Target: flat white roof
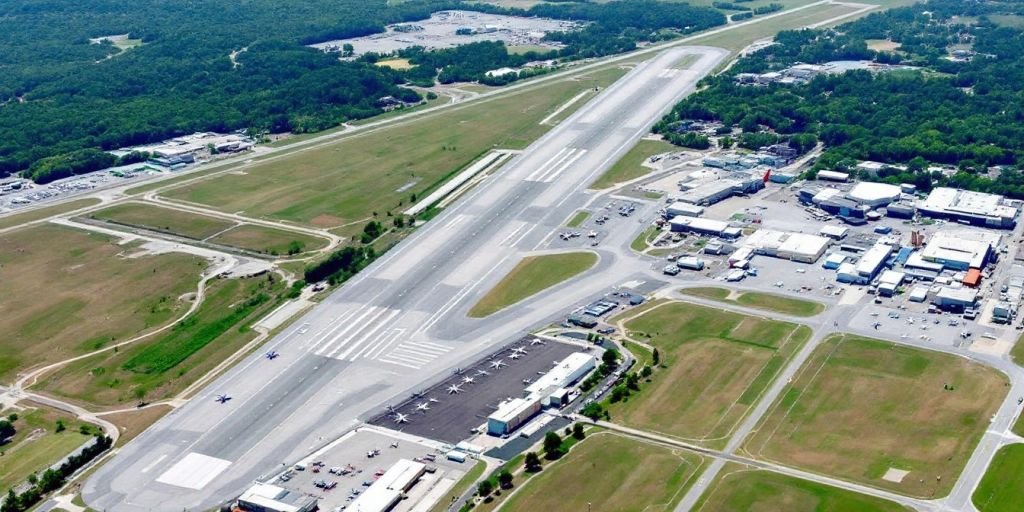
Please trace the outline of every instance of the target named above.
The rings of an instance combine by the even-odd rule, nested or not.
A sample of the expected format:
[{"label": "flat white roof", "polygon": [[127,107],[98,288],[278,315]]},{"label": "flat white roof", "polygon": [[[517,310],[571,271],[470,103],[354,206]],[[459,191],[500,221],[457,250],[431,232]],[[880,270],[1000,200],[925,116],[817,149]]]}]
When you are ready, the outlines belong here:
[{"label": "flat white roof", "polygon": [[968,288],[956,288],[945,286],[938,291],[937,298],[954,300],[961,302],[971,302],[975,301],[977,297],[977,293],[974,289]]},{"label": "flat white roof", "polygon": [[873,203],[880,201],[893,201],[898,200],[901,194],[901,190],[899,186],[882,183],[870,182],[858,182],[847,195],[852,199],[861,202]]},{"label": "flat white roof", "polygon": [[885,260],[893,250],[892,246],[879,243],[877,243],[864,253],[856,267],[858,274],[863,275],[867,275],[872,274],[883,264]]},{"label": "flat white roof", "polygon": [[361,495],[352,502],[347,509],[356,512],[382,512],[389,509],[401,498],[402,494],[425,470],[425,464],[405,459],[400,459],[380,477]]},{"label": "flat white roof", "polygon": [[905,278],[905,273],[895,271],[891,270],[886,270],[880,275],[879,279],[880,283],[889,284],[895,286],[901,284]]},{"label": "flat white roof", "polygon": [[922,301],[926,298],[929,290],[927,286],[919,285],[912,288],[909,295],[910,298]]},{"label": "flat white roof", "polygon": [[239,498],[240,502],[257,505],[261,507],[282,512],[295,512],[310,504],[313,497],[296,491],[292,491],[275,485],[264,483],[257,483],[244,492]]},{"label": "flat white roof", "polygon": [[929,211],[940,212],[988,217],[1015,218],[1018,212],[1016,208],[1002,205],[1003,196],[985,193],[961,190],[945,187],[938,187],[933,190],[926,199],[918,202],[918,208]]},{"label": "flat white roof", "polygon": [[827,262],[839,264],[843,263],[847,260],[847,256],[843,254],[839,253],[832,253],[827,256],[826,259]]},{"label": "flat white roof", "polygon": [[976,236],[985,232],[975,229],[975,236],[961,230],[957,232],[940,232],[933,235],[921,252],[922,256],[925,260],[958,262],[974,267],[980,268],[988,252],[993,245],[997,245],[1000,238],[997,234],[990,237]]},{"label": "flat white roof", "polygon": [[671,224],[686,226],[692,229],[711,232],[724,232],[729,226],[728,222],[721,221],[710,219],[693,217],[677,216],[670,220]]},{"label": "flat white roof", "polygon": [[667,211],[680,211],[698,213],[698,214],[703,212],[705,208],[693,204],[680,201],[676,201],[667,207]]},{"label": "flat white roof", "polygon": [[596,359],[592,355],[581,352],[574,352],[556,364],[554,368],[550,370],[527,387],[526,390],[529,393],[539,393],[553,387],[564,387],[568,382],[572,380],[573,376],[584,368],[596,366]]},{"label": "flat white roof", "polygon": [[817,176],[822,179],[839,180],[845,181],[849,178],[849,174],[840,172],[824,170],[818,172]]},{"label": "flat white roof", "polygon": [[488,419],[507,423],[515,418],[524,411],[532,407],[537,403],[538,399],[532,396],[529,398],[514,398],[505,402],[499,406],[497,410],[488,417]]},{"label": "flat white roof", "polygon": [[849,229],[843,226],[829,225],[825,225],[820,229],[819,233],[832,236],[841,237],[845,236],[848,233]]},{"label": "flat white roof", "polygon": [[786,238],[779,248],[779,252],[804,255],[819,255],[827,248],[831,241],[827,238],[815,235],[799,233],[790,233]]},{"label": "flat white roof", "polygon": [[231,465],[231,461],[216,458],[194,452],[190,452],[183,458],[157,478],[157,482],[197,490],[203,489],[206,485]]}]

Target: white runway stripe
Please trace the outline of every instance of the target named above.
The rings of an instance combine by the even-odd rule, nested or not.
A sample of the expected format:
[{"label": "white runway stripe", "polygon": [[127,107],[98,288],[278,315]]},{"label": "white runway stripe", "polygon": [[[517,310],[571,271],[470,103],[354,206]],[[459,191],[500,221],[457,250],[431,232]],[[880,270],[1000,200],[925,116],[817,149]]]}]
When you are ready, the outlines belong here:
[{"label": "white runway stripe", "polygon": [[[394,319],[394,317],[400,314],[400,310],[384,310],[389,312],[383,320],[377,321],[380,316],[374,318],[374,323],[370,329],[357,340],[349,344],[344,352],[337,356],[337,359],[349,359],[353,352],[361,346],[383,328],[388,327],[390,322]],[[342,350],[340,346],[336,351],[331,354],[332,358]]]},{"label": "white runway stripe", "polygon": [[378,359],[378,360],[385,363],[392,364],[404,367],[418,370],[423,367],[419,365],[410,364],[403,362],[382,358]]},{"label": "white runway stripe", "polygon": [[387,336],[383,336],[380,342],[365,352],[364,357],[371,359],[378,357],[386,350],[392,346],[404,333],[406,329],[393,329]]},{"label": "white runway stripe", "polygon": [[538,181],[545,182],[551,182],[553,181],[570,167],[589,151],[581,149],[575,152],[575,153],[569,160],[547,173]]},{"label": "white runway stripe", "polygon": [[572,151],[568,148],[562,148],[558,153],[535,170],[526,177],[526,181],[534,181],[549,168],[571,155]]},{"label": "white runway stripe", "polygon": [[327,326],[317,332],[310,341],[310,346],[308,350],[311,352],[316,351],[320,346],[323,343],[339,329],[345,328],[346,322],[366,308],[364,307],[352,307],[350,310],[329,322]]}]

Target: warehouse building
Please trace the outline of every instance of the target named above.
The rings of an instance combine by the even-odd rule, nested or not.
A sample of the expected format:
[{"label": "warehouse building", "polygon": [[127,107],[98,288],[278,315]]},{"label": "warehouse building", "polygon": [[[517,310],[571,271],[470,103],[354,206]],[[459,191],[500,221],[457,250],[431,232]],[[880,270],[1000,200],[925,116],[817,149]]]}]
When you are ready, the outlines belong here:
[{"label": "warehouse building", "polygon": [[309,512],[316,510],[318,501],[315,497],[300,492],[288,490],[274,485],[263,483],[257,483],[244,492],[238,499],[237,504],[240,509],[250,512]]},{"label": "warehouse building", "polygon": [[917,209],[922,215],[989,227],[1005,229],[1011,229],[1015,226],[1019,211],[1018,203],[1010,201],[999,195],[967,191],[944,187],[940,187],[933,190],[926,199],[918,202]]},{"label": "warehouse building", "polygon": [[862,205],[872,208],[882,207],[899,200],[901,196],[901,190],[899,186],[882,183],[870,182],[858,182],[847,194],[848,198]]},{"label": "warehouse building", "polygon": [[702,235],[723,237],[724,238],[736,238],[740,236],[742,232],[739,228],[731,227],[727,222],[709,219],[679,216],[673,218],[669,221],[672,232],[690,232]]},{"label": "warehouse building", "polygon": [[420,478],[426,472],[426,464],[405,459],[400,459],[382,475],[364,492],[349,505],[347,509],[356,512],[386,512],[392,509],[403,498],[405,494]]},{"label": "warehouse building", "polygon": [[977,301],[977,292],[969,288],[954,288],[949,286],[940,288],[933,301],[936,306],[946,310],[958,312],[973,308]]},{"label": "warehouse building", "polygon": [[743,246],[750,247],[757,254],[806,263],[813,263],[819,260],[828,248],[831,241],[827,238],[811,234],[785,232],[766,229],[761,229],[750,235],[746,240]]},{"label": "warehouse building", "polygon": [[995,247],[1000,244],[1001,236],[979,230],[975,231],[958,230],[954,232],[940,232],[933,235],[926,245],[920,252],[922,259],[946,269],[965,271],[972,268],[982,270],[995,256]]},{"label": "warehouse building", "polygon": [[892,253],[894,249],[891,245],[881,243],[877,243],[862,255],[859,262],[855,265],[851,263],[845,263],[841,265],[837,274],[837,280],[840,282],[865,285],[871,283],[875,277],[884,267],[888,258]]},{"label": "warehouse building", "polygon": [[679,201],[673,203],[666,208],[666,218],[670,219],[678,216],[693,217],[698,217],[703,214],[704,208],[697,205]]},{"label": "warehouse building", "polygon": [[829,225],[824,225],[819,232],[820,235],[836,240],[841,240],[846,237],[849,231],[849,228],[843,226]]},{"label": "warehouse building", "polygon": [[847,182],[849,179],[849,174],[841,172],[824,170],[817,173],[817,180],[823,180],[841,182]]},{"label": "warehouse building", "polygon": [[846,255],[839,253],[832,253],[827,256],[823,264],[823,268],[831,270],[838,270],[842,264],[846,263],[847,259]]}]

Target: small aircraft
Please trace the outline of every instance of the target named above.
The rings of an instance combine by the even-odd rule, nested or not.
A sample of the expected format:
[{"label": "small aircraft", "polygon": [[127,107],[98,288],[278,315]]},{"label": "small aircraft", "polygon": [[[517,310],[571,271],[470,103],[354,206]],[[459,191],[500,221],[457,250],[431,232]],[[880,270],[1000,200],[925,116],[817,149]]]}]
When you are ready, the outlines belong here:
[{"label": "small aircraft", "polygon": [[535,338],[530,341],[530,345],[532,346],[539,345],[544,345],[545,343],[546,342],[539,338]]},{"label": "small aircraft", "polygon": [[220,394],[214,399],[218,402],[223,404],[232,399],[231,395],[225,394]]},{"label": "small aircraft", "polygon": [[518,347],[512,350],[513,354],[517,354],[521,356],[527,354],[525,347]]},{"label": "small aircraft", "polygon": [[518,353],[514,353],[509,356],[511,360],[516,360],[522,357],[522,355]]},{"label": "small aircraft", "polygon": [[280,355],[278,352],[274,351],[269,351],[265,353],[265,357],[269,360],[277,359],[276,358]]},{"label": "small aircraft", "polygon": [[387,405],[386,407],[387,411],[391,413],[395,413],[395,409],[394,406],[390,405]]},{"label": "small aircraft", "polygon": [[458,367],[453,370],[453,374],[460,375],[464,373],[464,369],[460,367]]},{"label": "small aircraft", "polygon": [[447,388],[449,394],[456,394],[461,392],[462,390],[460,385],[454,384]]},{"label": "small aircraft", "polygon": [[474,377],[468,376],[464,376],[462,380],[464,384],[470,384],[474,383],[475,379]]},{"label": "small aircraft", "polygon": [[429,404],[430,403],[424,402],[423,402],[416,405],[416,410],[419,411],[424,411],[424,412],[430,409]]},{"label": "small aircraft", "polygon": [[529,378],[525,378],[521,381],[524,385],[528,385],[533,381]]},{"label": "small aircraft", "polygon": [[411,396],[415,399],[422,398],[424,394],[422,391],[415,391],[417,392],[413,392]]},{"label": "small aircraft", "polygon": [[477,370],[476,373],[477,376],[486,376],[490,375],[488,371],[484,370]]},{"label": "small aircraft", "polygon": [[406,423],[409,421],[407,415],[399,413],[397,413],[394,418],[395,423],[397,424],[401,424]]},{"label": "small aircraft", "polygon": [[438,403],[439,401],[438,399],[431,397],[429,399],[428,397],[428,402],[434,403]]},{"label": "small aircraft", "polygon": [[493,369],[499,369],[508,365],[502,360],[497,360],[490,363],[490,367]]}]

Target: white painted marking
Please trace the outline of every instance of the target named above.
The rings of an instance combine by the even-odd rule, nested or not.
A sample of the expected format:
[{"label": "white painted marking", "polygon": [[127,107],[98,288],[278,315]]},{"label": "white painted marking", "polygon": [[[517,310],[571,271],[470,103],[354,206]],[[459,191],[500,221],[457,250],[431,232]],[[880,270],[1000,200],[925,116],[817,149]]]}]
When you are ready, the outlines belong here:
[{"label": "white painted marking", "polygon": [[[389,326],[391,321],[402,312],[398,310],[391,310],[389,314],[382,321],[378,322],[376,326],[371,329],[356,341],[351,344],[350,345],[345,352],[338,356],[338,359],[349,359],[356,350],[382,329]],[[355,361],[356,357],[351,357],[350,361]]]},{"label": "white painted marking", "polygon": [[[352,334],[356,334],[378,317],[386,311],[387,309],[375,307],[367,308],[365,312],[353,321],[349,323],[339,332],[332,337],[326,344],[320,345],[316,353],[318,355],[323,355],[333,350],[335,344],[339,342],[343,345],[347,342],[348,338],[346,335],[354,328],[357,328]],[[364,325],[363,320],[371,314],[375,316]]]},{"label": "white painted marking", "polygon": [[159,456],[155,461],[148,465],[140,471],[143,473],[147,473],[165,459],[167,458],[167,454],[162,454],[164,455]]},{"label": "white painted marking", "polygon": [[415,365],[409,364],[402,362],[384,358],[380,358],[379,361],[386,363],[400,366],[417,370],[421,369],[423,367],[420,365]]},{"label": "white painted marking", "polygon": [[355,357],[364,357],[369,359],[373,359],[380,355],[396,341],[405,331],[405,329],[396,329],[391,330],[386,334],[380,337],[377,342],[369,345]]},{"label": "white painted marking", "polygon": [[589,151],[581,148],[572,158],[557,168],[550,172],[539,181],[541,181],[549,183],[553,181],[578,160],[586,154]]},{"label": "white painted marking", "polygon": [[549,169],[560,164],[565,160],[571,157],[576,152],[576,148],[562,148],[555,156],[536,169],[525,178],[525,181],[540,181],[540,177],[547,173]]},{"label": "white painted marking", "polygon": [[190,451],[187,455],[156,479],[157,482],[197,490],[201,490],[211,481],[231,465],[231,461],[216,458]]}]

